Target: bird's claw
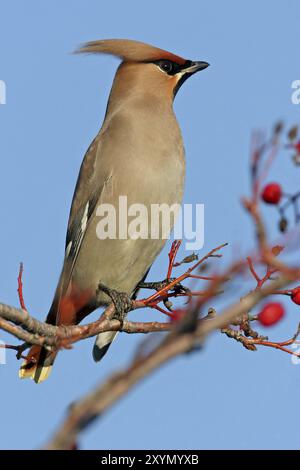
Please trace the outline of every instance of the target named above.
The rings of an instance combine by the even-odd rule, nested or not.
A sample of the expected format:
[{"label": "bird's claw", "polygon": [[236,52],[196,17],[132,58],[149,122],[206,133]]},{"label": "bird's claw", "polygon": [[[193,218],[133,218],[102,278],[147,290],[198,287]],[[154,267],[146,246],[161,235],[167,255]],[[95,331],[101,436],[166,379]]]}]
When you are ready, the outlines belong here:
[{"label": "bird's claw", "polygon": [[[157,282],[143,282],[138,285],[139,288],[142,288],[155,290],[158,292],[176,280],[176,278],[168,278],[164,280]],[[176,294],[185,294],[189,297],[187,303],[190,302],[191,298],[190,293],[190,289],[184,286],[179,282],[169,289],[172,291]]]},{"label": "bird's claw", "polygon": [[179,283],[175,285],[173,291],[178,294],[184,294],[188,297],[187,298],[186,304],[190,303],[190,302],[192,298],[190,294],[191,294],[191,290],[188,288],[184,286],[180,283]]},{"label": "bird's claw", "polygon": [[155,290],[158,291],[162,289],[167,286],[166,279],[165,281],[153,282],[143,282],[139,283],[138,288],[145,289]]},{"label": "bird's claw", "polygon": [[114,319],[118,319],[119,321],[123,321],[129,311],[132,310],[133,302],[130,297],[127,293],[117,291],[108,287],[101,283],[99,283],[98,286],[97,293],[100,291],[104,292],[112,301],[115,307]]}]

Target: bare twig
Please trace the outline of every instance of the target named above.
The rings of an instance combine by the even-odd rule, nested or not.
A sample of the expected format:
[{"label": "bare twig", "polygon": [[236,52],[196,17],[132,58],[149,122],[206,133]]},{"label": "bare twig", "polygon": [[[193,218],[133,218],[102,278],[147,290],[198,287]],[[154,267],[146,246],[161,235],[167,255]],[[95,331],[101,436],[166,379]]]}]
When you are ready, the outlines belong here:
[{"label": "bare twig", "polygon": [[19,298],[20,305],[23,310],[27,310],[25,305],[23,293],[23,287],[22,278],[24,269],[23,264],[21,261],[20,265],[18,279],[18,288],[17,290]]}]

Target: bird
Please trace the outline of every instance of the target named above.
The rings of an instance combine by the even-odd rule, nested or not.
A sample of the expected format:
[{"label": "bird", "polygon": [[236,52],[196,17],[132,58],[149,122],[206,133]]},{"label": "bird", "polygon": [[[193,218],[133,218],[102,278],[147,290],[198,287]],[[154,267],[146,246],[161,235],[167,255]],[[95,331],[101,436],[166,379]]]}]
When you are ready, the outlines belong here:
[{"label": "bird", "polygon": [[[97,210],[100,205],[109,204],[115,207],[120,196],[126,196],[128,205],[141,204],[150,210],[151,204],[181,204],[184,190],[185,174],[185,153],[181,131],[173,109],[173,101],[181,85],[194,74],[208,67],[208,62],[187,60],[180,56],[146,43],[129,39],[105,39],[85,43],[75,52],[80,53],[106,54],[118,57],[121,61],[115,75],[109,97],[102,127],[88,148],[81,165],[74,193],[69,216],[63,265],[59,280],[46,322],[52,325],[76,325],[97,308],[107,306],[112,300],[105,290],[99,293],[99,283],[117,292],[125,293],[131,298],[135,297],[140,283],[145,277],[166,242],[166,237],[135,237],[98,238],[97,233]],[[37,384],[48,378],[58,351],[48,351],[40,346],[33,345],[19,371],[19,378],[32,378]],[[100,361],[115,337],[116,332],[104,332],[97,335],[93,350],[94,361]],[[172,220],[171,231],[174,224]]]}]

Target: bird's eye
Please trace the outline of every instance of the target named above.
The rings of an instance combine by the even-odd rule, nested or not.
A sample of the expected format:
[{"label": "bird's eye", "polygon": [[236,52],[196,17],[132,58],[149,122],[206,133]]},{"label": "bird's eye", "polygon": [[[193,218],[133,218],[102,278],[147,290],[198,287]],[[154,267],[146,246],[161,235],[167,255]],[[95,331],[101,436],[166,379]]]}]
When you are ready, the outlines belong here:
[{"label": "bird's eye", "polygon": [[162,60],[158,62],[159,67],[166,73],[170,74],[173,70],[173,63],[170,61],[166,60]]}]

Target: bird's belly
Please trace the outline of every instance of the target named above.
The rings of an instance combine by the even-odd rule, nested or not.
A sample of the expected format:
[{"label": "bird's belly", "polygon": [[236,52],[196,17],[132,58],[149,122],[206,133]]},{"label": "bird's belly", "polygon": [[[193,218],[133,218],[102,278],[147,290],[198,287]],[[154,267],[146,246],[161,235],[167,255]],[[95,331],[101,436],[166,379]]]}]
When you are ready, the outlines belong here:
[{"label": "bird's belly", "polygon": [[[82,289],[88,289],[96,292],[99,281],[111,288],[131,294],[152,264],[166,242],[174,223],[174,204],[181,205],[184,181],[184,165],[177,160],[177,165],[168,172],[159,168],[138,166],[137,171],[133,170],[130,179],[125,179],[114,173],[109,179],[101,196],[96,212],[96,216],[92,218],[84,238],[82,244],[72,276],[72,284],[80,285]],[[164,222],[158,208],[163,204]],[[84,245],[93,246],[93,250],[84,249]],[[107,224],[104,228],[104,220],[111,224],[109,230]],[[107,302],[108,298],[104,296],[100,303]]]}]

